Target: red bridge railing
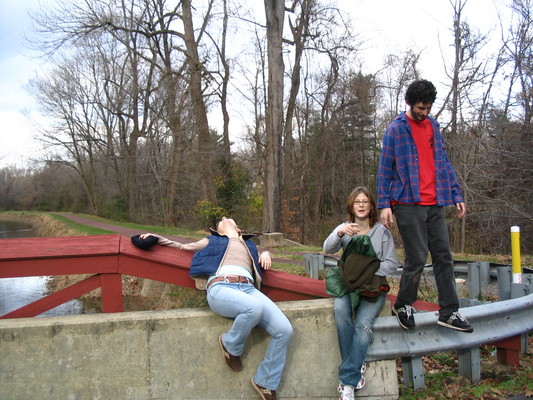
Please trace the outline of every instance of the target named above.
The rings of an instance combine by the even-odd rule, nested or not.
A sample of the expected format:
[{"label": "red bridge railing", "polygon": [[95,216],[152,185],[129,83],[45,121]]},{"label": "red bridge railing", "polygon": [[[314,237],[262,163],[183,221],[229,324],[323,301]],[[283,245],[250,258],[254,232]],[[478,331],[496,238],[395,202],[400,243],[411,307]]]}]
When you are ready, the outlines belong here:
[{"label": "red bridge railing", "polygon": [[[156,245],[149,250],[141,250],[135,247],[126,236],[114,235],[6,239],[0,240],[0,278],[89,274],[90,277],[27,305],[3,315],[0,318],[14,318],[33,317],[98,288],[102,288],[102,309],[103,313],[123,312],[122,274],[159,281],[186,287],[195,288],[194,281],[188,276],[193,253]],[[330,297],[326,292],[324,281],[277,271],[270,270],[264,272],[264,282],[262,291],[274,301],[303,300]],[[429,303],[418,302],[414,305],[421,310],[437,310],[437,305]]]}]

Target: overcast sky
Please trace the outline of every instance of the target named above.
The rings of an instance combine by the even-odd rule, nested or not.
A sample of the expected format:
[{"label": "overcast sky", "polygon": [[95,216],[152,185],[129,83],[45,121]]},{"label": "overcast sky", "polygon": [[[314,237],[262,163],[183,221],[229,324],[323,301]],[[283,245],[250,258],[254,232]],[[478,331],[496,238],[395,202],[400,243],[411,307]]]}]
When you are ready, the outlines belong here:
[{"label": "overcast sky", "polygon": [[[434,81],[439,90],[438,81],[443,73],[440,53],[443,46],[446,51],[451,40],[449,29],[451,25],[452,12],[449,0],[338,0],[340,6],[353,16],[354,27],[366,41],[365,51],[362,55],[369,72],[381,65],[385,54],[394,53],[411,47],[416,51],[422,51],[422,61],[420,65],[426,78]],[[24,47],[23,34],[28,30],[30,22],[28,11],[37,7],[39,0],[0,0],[0,168],[9,165],[20,167],[27,167],[27,160],[38,151],[39,145],[33,138],[35,133],[26,115],[36,116],[36,106],[25,89],[28,81],[39,71],[41,61],[28,57],[29,51]],[[499,0],[468,0],[465,12],[470,24],[484,31],[492,28],[496,29],[495,41],[499,38],[497,14],[497,9],[507,12]]]}]

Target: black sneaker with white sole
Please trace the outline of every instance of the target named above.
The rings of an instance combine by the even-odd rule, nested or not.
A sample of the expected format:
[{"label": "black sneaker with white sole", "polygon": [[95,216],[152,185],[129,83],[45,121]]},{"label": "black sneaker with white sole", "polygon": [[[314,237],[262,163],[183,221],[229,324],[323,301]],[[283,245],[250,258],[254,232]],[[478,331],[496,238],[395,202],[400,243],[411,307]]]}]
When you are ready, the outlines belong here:
[{"label": "black sneaker with white sole", "polygon": [[453,312],[452,314],[444,316],[440,316],[437,322],[437,324],[445,327],[460,331],[469,333],[473,332],[473,329],[468,322],[467,319],[458,312]]},{"label": "black sneaker with white sole", "polygon": [[413,314],[416,310],[412,306],[408,305],[397,307],[396,305],[392,307],[392,311],[396,316],[401,327],[405,329],[412,329],[415,327],[415,323]]}]

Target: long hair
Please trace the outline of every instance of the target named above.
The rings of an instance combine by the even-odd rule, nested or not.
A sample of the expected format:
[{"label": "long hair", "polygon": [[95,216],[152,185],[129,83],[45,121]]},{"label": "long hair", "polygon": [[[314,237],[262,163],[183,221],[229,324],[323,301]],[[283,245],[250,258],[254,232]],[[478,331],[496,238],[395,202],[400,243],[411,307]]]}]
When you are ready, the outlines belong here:
[{"label": "long hair", "polygon": [[372,195],[369,190],[365,187],[357,187],[349,194],[346,205],[348,216],[350,222],[355,222],[355,215],[353,211],[353,206],[357,196],[362,193],[366,195],[370,202],[371,207],[369,215],[369,226],[372,227],[378,222],[377,209],[377,205]]}]

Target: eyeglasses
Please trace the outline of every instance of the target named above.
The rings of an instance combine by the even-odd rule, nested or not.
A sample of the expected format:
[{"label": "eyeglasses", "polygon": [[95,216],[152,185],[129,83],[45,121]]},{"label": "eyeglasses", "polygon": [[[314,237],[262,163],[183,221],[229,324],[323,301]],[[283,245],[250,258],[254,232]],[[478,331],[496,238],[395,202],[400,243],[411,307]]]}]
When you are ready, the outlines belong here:
[{"label": "eyeglasses", "polygon": [[356,205],[368,205],[370,203],[369,200],[355,200],[354,203]]}]

